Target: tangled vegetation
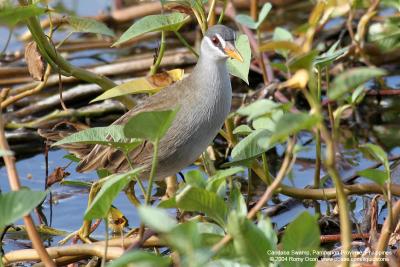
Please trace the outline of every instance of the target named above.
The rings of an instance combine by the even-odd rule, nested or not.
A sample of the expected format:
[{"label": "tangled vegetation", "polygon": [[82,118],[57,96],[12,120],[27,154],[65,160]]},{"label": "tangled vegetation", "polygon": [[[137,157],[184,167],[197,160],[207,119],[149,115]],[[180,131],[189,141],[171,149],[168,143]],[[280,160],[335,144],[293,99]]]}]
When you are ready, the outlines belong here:
[{"label": "tangled vegetation", "polygon": [[[0,155],[4,160],[11,191],[0,193],[0,231],[3,240],[13,228],[13,223],[23,217],[24,228],[32,242],[32,249],[3,251],[0,266],[21,263],[48,266],[89,263],[113,266],[300,266],[313,266],[329,262],[335,265],[366,264],[397,266],[399,260],[400,220],[400,183],[395,171],[400,158],[391,152],[399,145],[398,126],[384,128],[384,122],[399,123],[398,112],[384,114],[366,130],[363,111],[380,110],[386,98],[395,99],[399,93],[388,81],[398,75],[400,54],[400,2],[396,0],[326,1],[274,1],[163,0],[159,2],[140,2],[113,12],[92,17],[69,15],[51,1],[0,1],[0,24],[10,28],[10,35],[0,56],[0,74],[5,84],[0,93]],[[240,32],[235,44],[245,61],[228,60],[228,66],[236,98],[231,112],[215,141],[196,163],[197,167],[177,177],[168,177],[165,197],[154,196],[154,177],[157,170],[158,143],[174,121],[176,109],[141,113],[133,117],[124,125],[90,125],[88,117],[94,120],[110,114],[119,114],[139,103],[143,94],[153,94],[184,77],[184,66],[190,71],[198,56],[197,43],[208,27],[218,23],[228,24]],[[65,156],[72,164],[46,176],[45,189],[39,192],[21,186],[14,158],[26,152],[10,149],[8,133],[26,129],[32,132],[45,129],[76,132],[55,143],[46,142],[46,158],[49,149],[76,143],[108,145],[126,154],[145,142],[153,143],[153,160],[149,180],[141,181],[138,176],[142,169],[132,165],[127,173],[111,173],[106,170],[97,170],[98,179],[90,183],[68,179],[66,170],[80,160],[72,154]],[[59,246],[45,247],[44,234],[56,235],[61,231],[50,227],[45,218],[39,215],[41,225],[35,224],[30,213],[43,214],[41,205],[52,202],[52,186],[57,183],[66,186],[79,186],[89,189],[86,213],[81,215],[82,226],[64,237]],[[155,57],[135,57],[90,67],[73,65],[68,54],[80,49],[105,48],[117,51],[158,39]],[[19,37],[25,42],[25,63],[34,81],[21,79],[15,83],[1,71],[10,76],[15,62],[21,61],[21,53],[6,53],[13,29],[29,29]],[[299,213],[282,228],[274,224],[274,216],[292,200],[305,202],[311,209]],[[112,204],[121,193],[125,194],[140,218],[140,224],[128,227],[124,213]],[[313,177],[306,177],[293,170],[303,152],[311,150],[312,155]],[[368,227],[362,227],[354,214],[356,198],[367,197]],[[346,162],[346,150],[375,162],[371,167],[359,169],[359,164]],[[107,233],[100,241],[92,234],[103,221]],[[308,18],[296,22],[294,14],[300,6]],[[298,187],[295,179],[305,179],[308,186]],[[355,173],[349,177],[343,177],[345,167]],[[78,46],[70,38],[84,38]],[[128,78],[133,71],[138,78]],[[83,82],[87,85],[71,86]],[[134,20],[130,27],[125,23]],[[385,217],[379,222],[378,215]]]}]

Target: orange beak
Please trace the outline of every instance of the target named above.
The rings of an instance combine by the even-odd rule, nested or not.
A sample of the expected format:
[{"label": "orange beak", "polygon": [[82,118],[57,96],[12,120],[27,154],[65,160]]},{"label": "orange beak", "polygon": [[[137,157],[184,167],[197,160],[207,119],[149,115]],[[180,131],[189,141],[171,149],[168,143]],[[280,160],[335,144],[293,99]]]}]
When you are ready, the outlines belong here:
[{"label": "orange beak", "polygon": [[235,47],[230,42],[226,42],[226,45],[224,49],[225,53],[231,58],[235,59],[241,62],[243,62],[243,58],[242,57]]}]

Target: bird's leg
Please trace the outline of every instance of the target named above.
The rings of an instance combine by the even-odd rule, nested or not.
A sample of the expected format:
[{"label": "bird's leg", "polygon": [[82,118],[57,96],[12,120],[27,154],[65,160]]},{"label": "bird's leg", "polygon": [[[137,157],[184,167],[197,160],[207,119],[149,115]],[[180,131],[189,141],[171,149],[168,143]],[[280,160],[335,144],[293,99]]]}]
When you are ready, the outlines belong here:
[{"label": "bird's leg", "polygon": [[166,191],[163,197],[161,198],[164,200],[172,198],[175,194],[177,190],[177,180],[176,175],[172,175],[174,176],[170,176],[165,179],[166,187]]},{"label": "bird's leg", "polygon": [[136,196],[134,188],[135,184],[135,181],[131,181],[125,189],[124,191],[129,201],[136,207],[140,206],[141,203],[140,202]]}]

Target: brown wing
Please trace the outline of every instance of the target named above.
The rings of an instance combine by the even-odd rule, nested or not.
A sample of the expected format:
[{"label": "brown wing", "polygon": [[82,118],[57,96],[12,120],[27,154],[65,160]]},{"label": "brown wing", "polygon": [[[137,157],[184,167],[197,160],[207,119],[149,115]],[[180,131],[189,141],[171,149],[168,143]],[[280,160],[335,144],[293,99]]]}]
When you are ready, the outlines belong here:
[{"label": "brown wing", "polygon": [[[96,145],[88,155],[83,158],[77,167],[77,172],[86,172],[101,168],[106,169],[114,173],[119,172],[126,171],[129,167],[124,154],[120,151],[112,147],[100,145]],[[158,93],[150,97],[142,104],[127,112],[113,123],[115,125],[125,124],[131,117],[139,113],[148,111],[163,110],[171,108],[178,103],[178,92],[183,83],[179,82],[172,86],[164,89]],[[152,151],[152,143],[146,142],[142,145],[130,152],[129,156],[133,164],[143,164],[151,159]]]}]

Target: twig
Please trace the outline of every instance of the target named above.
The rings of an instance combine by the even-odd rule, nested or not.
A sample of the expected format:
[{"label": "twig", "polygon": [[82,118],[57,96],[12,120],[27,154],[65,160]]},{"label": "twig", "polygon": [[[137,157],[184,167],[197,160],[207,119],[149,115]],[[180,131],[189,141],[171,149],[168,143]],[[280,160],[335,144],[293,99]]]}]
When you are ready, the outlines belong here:
[{"label": "twig", "polygon": [[[34,248],[41,260],[45,263],[46,267],[48,266],[52,267],[55,266],[54,262],[50,258],[44,247],[39,235],[36,229],[33,221],[30,215],[26,215],[24,218],[24,223],[26,227],[27,232]],[[8,175],[9,182],[11,190],[16,191],[20,190],[20,186],[21,187],[17,171],[15,164],[15,157],[11,156],[4,155],[3,157]],[[4,124],[1,112],[0,110],[0,149],[7,151],[9,148],[4,132]]]}]

